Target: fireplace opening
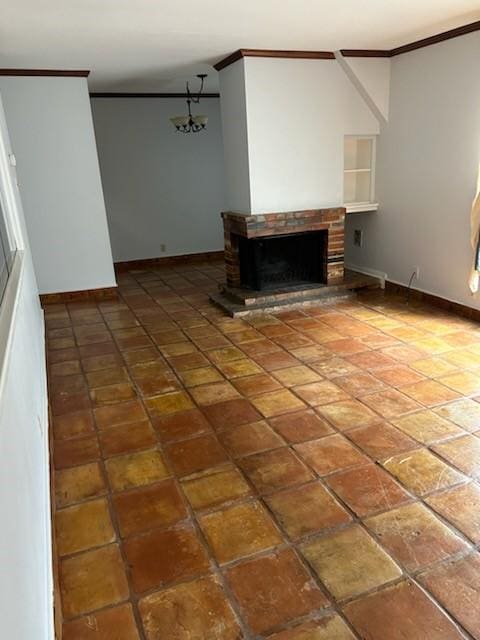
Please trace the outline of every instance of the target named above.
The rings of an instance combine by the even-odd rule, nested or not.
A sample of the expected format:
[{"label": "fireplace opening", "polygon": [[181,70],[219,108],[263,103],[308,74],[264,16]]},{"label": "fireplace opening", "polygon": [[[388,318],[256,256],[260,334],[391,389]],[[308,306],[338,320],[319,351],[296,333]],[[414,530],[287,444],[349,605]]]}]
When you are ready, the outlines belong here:
[{"label": "fireplace opening", "polygon": [[256,290],[277,289],[288,287],[315,283],[326,284],[327,280],[327,231],[313,231],[309,232],[296,233],[248,239],[242,236],[238,236],[238,244],[241,286]]}]

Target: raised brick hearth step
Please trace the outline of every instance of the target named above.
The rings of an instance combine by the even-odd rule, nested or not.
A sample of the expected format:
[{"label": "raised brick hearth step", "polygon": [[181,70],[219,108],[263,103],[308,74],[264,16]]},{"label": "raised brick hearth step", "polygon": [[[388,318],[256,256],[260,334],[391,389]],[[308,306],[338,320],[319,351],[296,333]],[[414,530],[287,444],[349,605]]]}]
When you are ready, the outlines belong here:
[{"label": "raised brick hearth step", "polygon": [[221,284],[219,293],[210,295],[210,301],[219,306],[232,317],[240,317],[252,314],[270,313],[282,310],[291,309],[318,304],[327,304],[335,300],[347,298],[353,296],[356,290],[368,288],[380,288],[382,282],[378,278],[346,270],[343,282],[333,285],[300,285],[293,287],[257,292],[252,290],[230,287]]}]

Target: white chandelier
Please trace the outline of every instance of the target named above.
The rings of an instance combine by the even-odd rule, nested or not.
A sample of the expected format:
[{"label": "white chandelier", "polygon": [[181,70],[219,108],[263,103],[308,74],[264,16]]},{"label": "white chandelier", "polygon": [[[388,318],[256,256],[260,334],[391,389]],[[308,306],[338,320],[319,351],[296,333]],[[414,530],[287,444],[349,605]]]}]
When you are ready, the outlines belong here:
[{"label": "white chandelier", "polygon": [[188,115],[184,116],[175,116],[170,119],[176,130],[185,133],[198,132],[204,130],[207,125],[208,117],[204,115],[193,116],[191,112],[191,103],[198,104],[204,87],[204,80],[207,76],[207,74],[197,74],[197,76],[201,82],[199,91],[195,94],[191,94],[188,81],[186,83],[186,88]]}]

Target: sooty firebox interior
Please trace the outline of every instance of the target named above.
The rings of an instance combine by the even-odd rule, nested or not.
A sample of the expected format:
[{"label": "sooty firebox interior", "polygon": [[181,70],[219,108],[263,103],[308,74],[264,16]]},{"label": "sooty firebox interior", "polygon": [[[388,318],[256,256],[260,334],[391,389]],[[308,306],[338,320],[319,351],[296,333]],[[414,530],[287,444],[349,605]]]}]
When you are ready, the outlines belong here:
[{"label": "sooty firebox interior", "polygon": [[241,286],[257,290],[274,289],[313,283],[327,283],[327,266],[326,262],[327,248],[327,231],[313,231],[308,232],[279,235],[270,237],[246,238],[239,235],[238,244]]}]

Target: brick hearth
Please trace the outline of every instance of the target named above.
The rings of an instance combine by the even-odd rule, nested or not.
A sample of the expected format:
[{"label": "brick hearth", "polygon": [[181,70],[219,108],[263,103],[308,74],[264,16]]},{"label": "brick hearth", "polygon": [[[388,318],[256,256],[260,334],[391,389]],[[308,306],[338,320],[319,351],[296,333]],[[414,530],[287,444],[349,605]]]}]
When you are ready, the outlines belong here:
[{"label": "brick hearth", "polygon": [[248,238],[267,237],[295,233],[318,231],[325,230],[328,237],[327,242],[326,263],[327,285],[343,283],[344,273],[344,224],[346,208],[341,207],[277,213],[267,213],[259,215],[247,215],[230,212],[222,212],[224,228],[226,273],[227,287],[239,287],[241,283],[238,242],[239,235]]}]

